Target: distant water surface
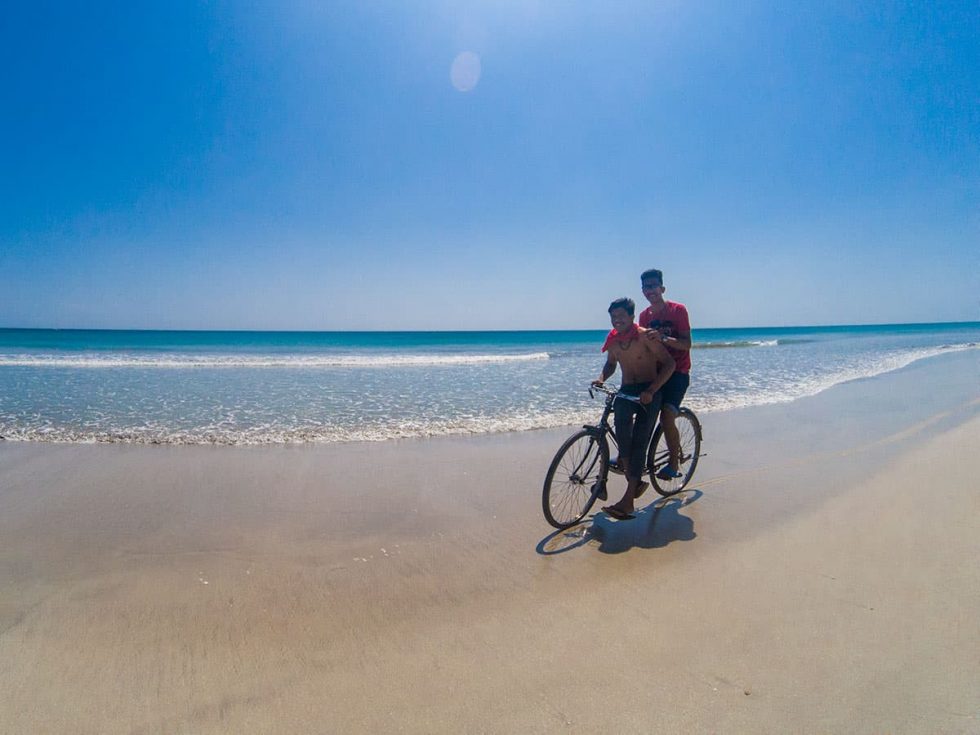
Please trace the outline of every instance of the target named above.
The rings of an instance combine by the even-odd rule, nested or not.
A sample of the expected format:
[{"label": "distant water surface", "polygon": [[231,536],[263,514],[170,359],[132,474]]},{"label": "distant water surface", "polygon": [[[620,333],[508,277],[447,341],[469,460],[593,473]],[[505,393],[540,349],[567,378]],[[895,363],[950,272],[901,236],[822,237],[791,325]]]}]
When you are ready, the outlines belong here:
[{"label": "distant water surface", "polygon": [[[595,419],[601,406],[587,397],[586,384],[599,373],[603,358],[598,351],[606,331],[424,332],[247,332],[0,329],[0,435],[9,440],[216,444],[329,442],[520,430],[575,424]],[[691,389],[686,403],[701,413],[796,399],[849,380],[877,375],[947,351],[975,350],[980,342],[980,323],[695,330]]]}]

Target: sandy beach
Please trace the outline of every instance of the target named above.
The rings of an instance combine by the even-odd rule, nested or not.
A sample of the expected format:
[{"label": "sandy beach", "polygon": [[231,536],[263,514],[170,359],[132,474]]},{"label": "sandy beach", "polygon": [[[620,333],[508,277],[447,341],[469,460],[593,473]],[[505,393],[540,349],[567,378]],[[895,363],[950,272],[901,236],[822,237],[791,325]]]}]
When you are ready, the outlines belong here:
[{"label": "sandy beach", "polygon": [[550,458],[568,429],[473,437],[288,447],[164,447],[0,443],[0,733],[253,733],[430,732],[939,733],[980,733],[980,361],[976,350],[925,360],[893,373],[846,384],[797,402],[706,415],[704,456],[691,490],[670,501],[647,500],[636,521],[616,522],[600,513],[570,531],[554,533],[540,514],[540,486]]}]

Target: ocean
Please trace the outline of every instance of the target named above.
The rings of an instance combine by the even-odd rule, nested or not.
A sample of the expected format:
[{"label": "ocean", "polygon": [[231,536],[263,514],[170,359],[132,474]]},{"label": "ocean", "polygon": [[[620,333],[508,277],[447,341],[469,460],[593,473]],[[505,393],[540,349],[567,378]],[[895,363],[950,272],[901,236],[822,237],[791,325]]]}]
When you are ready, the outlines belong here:
[{"label": "ocean", "polygon": [[[578,424],[596,419],[602,405],[588,397],[587,387],[604,363],[599,350],[606,330],[465,332],[247,332],[0,329],[0,435],[4,440],[236,445],[355,441],[528,430]],[[977,349],[980,344],[980,322],[962,323],[695,330],[691,389],[685,403],[701,414],[800,399],[846,381],[875,376],[945,352]]]}]

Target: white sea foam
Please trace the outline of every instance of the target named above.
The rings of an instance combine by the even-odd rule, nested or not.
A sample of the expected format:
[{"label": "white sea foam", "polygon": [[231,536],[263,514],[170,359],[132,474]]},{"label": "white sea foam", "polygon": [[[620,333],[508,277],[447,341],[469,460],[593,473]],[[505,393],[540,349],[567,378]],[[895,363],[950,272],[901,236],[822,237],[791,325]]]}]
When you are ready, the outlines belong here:
[{"label": "white sea foam", "polygon": [[772,347],[780,345],[780,340],[775,339],[769,340],[752,340],[695,342],[691,347],[695,349],[712,349],[735,348],[766,347]]},{"label": "white sea foam", "polygon": [[594,409],[584,410],[580,408],[534,415],[517,413],[495,417],[450,418],[439,420],[400,420],[372,425],[361,424],[355,427],[330,425],[294,427],[280,427],[269,425],[237,429],[212,427],[202,430],[163,430],[158,427],[130,427],[114,430],[84,430],[47,426],[27,428],[5,428],[0,423],[0,437],[12,441],[40,441],[56,443],[109,443],[167,445],[220,445],[235,446],[313,443],[369,442],[457,435],[476,435],[551,428],[596,421],[602,407],[597,403]]},{"label": "white sea foam", "polygon": [[520,354],[485,354],[421,355],[399,354],[357,355],[277,355],[235,356],[175,354],[169,355],[128,355],[110,354],[58,355],[0,354],[0,366],[72,368],[94,369],[103,368],[162,368],[166,369],[209,368],[371,368],[481,365],[546,360],[550,357],[546,351]]},{"label": "white sea foam", "polygon": [[781,388],[769,386],[744,391],[710,395],[691,394],[684,400],[692,409],[705,412],[722,411],[751,406],[784,403],[818,394],[835,386],[856,380],[866,379],[904,368],[920,360],[948,353],[980,348],[977,343],[967,343],[909,350],[862,360],[842,370],[791,381]]}]

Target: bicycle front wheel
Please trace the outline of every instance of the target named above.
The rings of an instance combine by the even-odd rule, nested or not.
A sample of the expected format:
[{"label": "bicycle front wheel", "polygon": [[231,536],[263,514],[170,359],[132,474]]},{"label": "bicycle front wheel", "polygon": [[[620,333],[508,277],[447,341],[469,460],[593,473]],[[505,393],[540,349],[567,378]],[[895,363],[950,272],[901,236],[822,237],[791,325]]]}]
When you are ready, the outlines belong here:
[{"label": "bicycle front wheel", "polygon": [[567,528],[579,522],[589,512],[605,482],[610,450],[605,437],[583,429],[571,436],[557,452],[548,470],[544,483],[542,499],[543,513],[548,523],[559,529]]},{"label": "bicycle front wheel", "polygon": [[681,476],[674,478],[662,478],[657,475],[670,466],[670,453],[662,425],[658,425],[651,442],[648,463],[650,478],[656,491],[661,495],[666,497],[679,493],[688,485],[695,471],[700,454],[702,436],[700,423],[694,413],[683,407],[675,420],[675,425],[678,431],[680,442],[680,452],[677,470]]}]

